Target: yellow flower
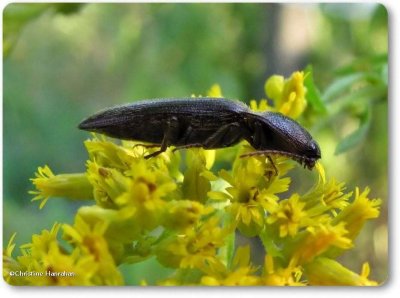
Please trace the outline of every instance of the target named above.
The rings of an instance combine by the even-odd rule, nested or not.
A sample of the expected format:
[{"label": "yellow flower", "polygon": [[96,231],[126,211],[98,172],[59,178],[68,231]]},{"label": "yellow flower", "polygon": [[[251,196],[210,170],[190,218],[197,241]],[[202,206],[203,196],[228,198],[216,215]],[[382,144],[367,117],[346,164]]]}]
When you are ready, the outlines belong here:
[{"label": "yellow flower", "polygon": [[216,84],[212,85],[211,87],[207,93],[207,95],[208,97],[221,98],[223,97],[222,92],[220,85]]},{"label": "yellow flower", "polygon": [[275,262],[273,257],[270,254],[265,256],[263,273],[261,278],[261,282],[263,285],[274,286],[302,286],[307,285],[301,281],[302,271],[300,267],[296,266],[295,262],[291,261],[286,268],[279,265],[279,263]]},{"label": "yellow flower", "polygon": [[334,223],[343,222],[346,224],[346,228],[348,231],[348,237],[351,239],[355,239],[359,232],[362,228],[368,219],[377,218],[379,215],[379,208],[381,204],[381,199],[369,199],[368,196],[370,189],[367,187],[360,195],[360,191],[358,187],[356,187],[355,194],[355,198],[353,202],[345,208],[338,215],[334,220]]},{"label": "yellow flower", "polygon": [[201,285],[210,286],[254,286],[259,285],[259,276],[253,275],[249,268],[240,268],[229,273],[223,278],[218,279],[218,278],[210,276],[206,276],[202,277],[201,281]]},{"label": "yellow flower", "polygon": [[99,136],[93,133],[93,139],[87,140],[84,143],[89,155],[89,160],[94,161],[98,164],[104,167],[113,168],[117,170],[123,171],[129,169],[129,166],[134,159],[139,158],[145,155],[147,151],[144,147],[140,146],[135,146],[133,142],[124,141],[122,146],[110,141],[104,136]]},{"label": "yellow flower", "polygon": [[158,245],[156,253],[158,261],[165,266],[176,268],[196,268],[202,270],[204,267],[209,266],[213,267],[222,265],[217,256],[217,249],[225,245],[225,236],[231,232],[219,226],[219,218],[215,216],[210,218],[194,227],[187,229],[184,234],[176,234],[164,240]]},{"label": "yellow flower", "polygon": [[[42,255],[47,254],[49,250],[52,243],[57,242],[57,238],[58,234],[61,224],[55,223],[50,231],[44,229],[41,234],[34,234],[32,237],[32,242],[21,246],[21,249],[26,252],[23,256],[28,256],[29,258],[33,258],[40,259]],[[28,265],[30,264],[25,264]]]},{"label": "yellow flower", "polygon": [[258,102],[255,100],[251,100],[250,103],[250,109],[256,112],[274,111],[274,108],[267,103],[269,102],[265,99],[263,99]]},{"label": "yellow flower", "polygon": [[265,88],[266,93],[270,98],[274,100],[275,104],[276,110],[281,113],[295,119],[299,117],[303,112],[307,105],[307,101],[305,97],[306,91],[304,84],[305,74],[302,72],[297,71],[292,74],[290,78],[286,80],[281,76],[276,75],[272,76],[266,81]]},{"label": "yellow flower", "polygon": [[37,286],[50,285],[64,286],[73,285],[85,286],[90,285],[95,285],[93,278],[97,270],[97,265],[94,260],[93,256],[84,256],[80,255],[79,249],[74,249],[72,253],[68,254],[61,250],[60,246],[55,242],[50,243],[48,252],[39,259],[31,263],[30,271],[45,273],[41,276],[32,276],[26,277],[28,284]]},{"label": "yellow flower", "polygon": [[232,262],[232,269],[229,269],[224,266],[209,268],[208,274],[203,276],[200,282],[202,285],[213,286],[254,286],[260,284],[260,279],[255,273],[257,269],[250,264],[250,249],[249,245],[244,247],[239,247],[236,252],[236,253]]},{"label": "yellow flower", "polygon": [[[32,242],[21,246],[22,255],[13,261],[13,270],[20,270],[19,274],[28,273],[27,275],[15,276],[9,280],[12,284],[41,286],[42,285],[94,285],[93,281],[93,277],[97,269],[93,256],[88,257],[82,256],[78,248],[73,249],[71,255],[63,248],[62,248],[57,240],[57,235],[61,224],[55,224],[51,230],[43,230],[41,234],[32,236]],[[11,255],[13,244],[10,245],[7,253]]]},{"label": "yellow flower", "polygon": [[183,198],[203,203],[208,199],[207,194],[211,189],[211,185],[210,181],[218,178],[209,170],[212,166],[214,162],[215,158],[215,150],[206,150],[199,148],[197,148],[187,151],[187,168],[184,174],[184,179],[182,185],[182,194]]},{"label": "yellow flower", "polygon": [[94,225],[90,225],[83,220],[82,216],[76,215],[74,226],[63,224],[64,238],[75,247],[79,248],[83,256],[93,256],[94,260],[98,265],[98,269],[95,276],[96,284],[113,285],[122,285],[123,281],[121,273],[117,269],[115,261],[109,249],[109,246],[107,240],[104,236],[107,228],[107,222],[98,222]]},{"label": "yellow flower", "polygon": [[50,168],[47,165],[43,167],[39,167],[37,173],[35,173],[36,178],[31,179],[37,190],[35,191],[29,191],[29,193],[36,196],[31,201],[41,201],[39,208],[43,208],[47,201],[51,197],[62,197],[80,200],[89,199],[93,199],[93,189],[88,180],[85,174],[81,173],[73,174],[64,174],[54,175]]},{"label": "yellow flower", "polygon": [[77,215],[81,216],[84,220],[84,221],[93,226],[99,222],[103,222],[107,223],[107,230],[105,231],[105,235],[110,244],[121,246],[125,243],[135,240],[139,237],[145,227],[142,227],[135,218],[137,210],[136,208],[128,208],[119,210],[107,209],[102,208],[96,205],[91,206],[84,206],[79,209]]},{"label": "yellow flower", "polygon": [[342,210],[349,205],[349,199],[352,195],[352,192],[346,193],[344,192],[346,188],[345,183],[339,183],[333,178],[327,183],[318,183],[312,190],[302,197],[302,201],[306,202],[306,208],[310,211],[308,212],[316,215],[321,214],[329,210],[334,217]]},{"label": "yellow flower", "polygon": [[318,174],[319,174],[317,183],[320,184],[325,184],[326,182],[326,177],[325,170],[321,162],[319,160],[315,165],[315,169],[317,170]]},{"label": "yellow flower", "polygon": [[267,218],[267,223],[270,224],[276,223],[279,227],[279,236],[282,237],[290,236],[293,237],[297,234],[300,228],[305,227],[308,223],[309,218],[306,211],[303,210],[306,203],[301,202],[299,194],[294,194],[288,199],[280,201],[276,207],[269,210],[271,212]]},{"label": "yellow flower", "polygon": [[265,214],[263,208],[252,200],[247,203],[238,203],[236,202],[231,205],[228,209],[234,216],[235,221],[240,232],[249,237],[253,237],[257,235],[262,229],[264,225],[264,218]]},{"label": "yellow flower", "polygon": [[225,170],[221,170],[219,174],[221,178],[228,182],[231,186],[225,189],[232,196],[232,201],[241,202],[248,202],[251,197],[251,193],[253,189],[266,185],[267,181],[263,175],[265,171],[265,167],[264,163],[260,160],[256,158],[248,158],[237,160],[234,166],[233,173],[231,174]]},{"label": "yellow flower", "polygon": [[[133,164],[150,152],[148,150],[155,150],[146,147],[139,143],[131,141],[121,141],[121,145],[116,144],[104,136],[100,136],[93,134],[94,138],[84,142],[89,155],[90,161],[94,162],[101,167],[114,169],[128,176]],[[152,159],[147,161],[148,164],[161,170],[169,172],[172,177],[177,178],[177,175],[182,175],[176,172],[180,161],[179,153],[174,153],[168,148],[166,152]]]},{"label": "yellow flower", "polygon": [[108,168],[100,165],[94,161],[88,161],[87,166],[87,176],[89,180],[93,187],[93,192],[96,203],[100,206],[104,208],[111,208],[115,209],[119,207],[118,206],[116,201],[119,196],[128,191],[130,183],[130,179],[122,174],[120,171],[114,168]]},{"label": "yellow flower", "polygon": [[345,188],[345,183],[337,183],[335,179],[334,178],[330,180],[330,181],[326,186],[326,188],[323,194],[322,202],[331,208],[331,209],[342,210],[347,206],[349,205],[348,199],[352,196],[352,192],[345,194],[344,191],[346,187]]},{"label": "yellow flower", "polygon": [[176,188],[176,184],[174,181],[164,169],[160,168],[156,160],[151,161],[149,162],[142,159],[138,159],[131,163],[130,169],[125,174],[126,176],[131,177],[132,184],[130,185],[128,201],[121,199],[119,203],[120,206],[124,206],[127,204],[132,204],[137,207],[144,208],[150,210],[156,208],[158,208],[159,204],[163,204],[162,198],[167,198]]},{"label": "yellow flower", "polygon": [[151,230],[160,224],[161,218],[166,202],[162,199],[175,190],[176,185],[169,176],[153,168],[143,160],[139,160],[133,164],[128,175],[132,175],[129,191],[119,197],[116,201],[119,207],[128,213],[136,209],[135,220],[141,228]]},{"label": "yellow flower", "polygon": [[343,223],[333,226],[329,224],[321,224],[314,227],[308,227],[307,230],[298,235],[296,242],[292,246],[287,248],[290,253],[287,253],[299,264],[303,264],[309,262],[314,258],[331,249],[337,247],[343,249],[348,249],[353,246],[352,241],[347,236],[348,232],[345,228]]},{"label": "yellow flower", "polygon": [[370,273],[370,267],[368,263],[369,262],[364,262],[366,263],[363,263],[361,272],[360,276],[361,282],[363,285],[370,286],[375,286],[379,284],[375,281],[369,280],[368,277]]},{"label": "yellow flower", "polygon": [[26,269],[25,267],[13,258],[12,254],[14,250],[16,244],[14,242],[16,236],[15,232],[11,237],[6,248],[6,249],[3,250],[3,277],[5,281],[9,284],[14,285],[24,285],[24,279],[10,274],[10,272],[21,271],[25,271]]},{"label": "yellow flower", "polygon": [[265,83],[264,87],[266,95],[270,98],[276,100],[274,101],[278,101],[281,99],[284,87],[284,77],[279,75],[271,75]]},{"label": "yellow flower", "polygon": [[346,268],[335,260],[330,259],[322,257],[320,257],[305,266],[305,273],[308,279],[310,285],[344,286],[375,286],[379,284],[374,281],[368,279],[369,271],[369,266],[366,262],[363,266],[362,271],[360,275]]},{"label": "yellow flower", "polygon": [[195,201],[187,200],[183,200],[179,201],[171,201],[166,204],[164,211],[162,222],[163,226],[169,229],[176,230],[183,230],[195,224],[204,213],[209,212],[213,210],[212,208],[205,208],[205,206]]},{"label": "yellow flower", "polygon": [[240,232],[249,237],[255,236],[260,232],[264,225],[265,210],[271,206],[276,206],[278,198],[277,194],[287,191],[290,181],[290,177],[281,178],[281,175],[286,174],[290,167],[285,163],[286,159],[278,158],[275,161],[275,165],[278,169],[279,175],[275,177],[271,172],[272,165],[267,162],[265,157],[251,157],[247,158],[237,158],[233,167],[233,173],[231,174],[224,170],[219,173],[220,177],[232,186],[225,188],[228,195],[224,192],[220,192],[220,195],[216,195],[216,192],[208,193],[214,198],[226,197],[233,203],[226,208],[231,214]]}]

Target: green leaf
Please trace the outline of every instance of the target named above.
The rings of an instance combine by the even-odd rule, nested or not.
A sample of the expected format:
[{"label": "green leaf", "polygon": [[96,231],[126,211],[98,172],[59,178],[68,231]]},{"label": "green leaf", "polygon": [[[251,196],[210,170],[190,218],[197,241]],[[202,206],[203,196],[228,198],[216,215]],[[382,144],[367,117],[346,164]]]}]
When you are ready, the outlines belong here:
[{"label": "green leaf", "polygon": [[316,86],[314,82],[313,75],[313,70],[311,65],[308,65],[305,70],[306,74],[304,82],[304,84],[307,89],[306,98],[307,100],[313,108],[314,109],[318,112],[323,112],[323,113],[327,112],[325,105],[321,97],[320,92]]},{"label": "green leaf", "polygon": [[360,101],[364,101],[363,105],[376,102],[377,101],[386,100],[387,88],[382,85],[376,86],[370,85],[366,85],[366,86],[358,89],[343,96],[334,104],[330,104],[330,110],[333,114],[342,111],[346,108]]},{"label": "green leaf", "polygon": [[343,93],[349,89],[353,84],[366,78],[367,78],[368,74],[364,73],[355,73],[338,79],[333,82],[326,90],[324,94],[322,95],[324,102],[329,102],[338,97]]},{"label": "green leaf", "polygon": [[386,54],[382,54],[370,56],[365,56],[354,59],[351,63],[346,65],[339,68],[334,71],[335,76],[339,77],[361,72],[368,72],[368,70],[372,70],[380,67],[385,64],[387,64],[387,54],[385,53]]},{"label": "green leaf", "polygon": [[273,257],[283,258],[283,255],[281,249],[273,242],[274,237],[271,237],[271,235],[269,235],[268,229],[269,228],[265,227],[264,228],[259,235],[261,241],[267,254]]},{"label": "green leaf", "polygon": [[366,110],[361,117],[359,127],[353,132],[344,138],[337,146],[335,150],[335,155],[338,155],[347,151],[363,141],[365,138],[369,129],[371,117],[371,109],[370,107],[366,109]]},{"label": "green leaf", "polygon": [[30,22],[44,14],[53,8],[58,12],[64,14],[70,14],[78,12],[81,8],[83,4],[79,3],[12,3],[7,5],[3,11],[3,52],[4,56],[8,55],[16,43],[24,27],[28,26]]},{"label": "green leaf", "polygon": [[234,219],[231,214],[223,210],[218,210],[214,215],[219,217],[223,219],[223,228],[230,231],[226,236],[225,240],[225,244],[219,249],[217,253],[218,257],[222,262],[226,268],[231,268],[235,252],[235,238]]},{"label": "green leaf", "polygon": [[386,87],[388,84],[388,64],[383,64],[381,70],[380,74],[380,78],[382,82]]}]

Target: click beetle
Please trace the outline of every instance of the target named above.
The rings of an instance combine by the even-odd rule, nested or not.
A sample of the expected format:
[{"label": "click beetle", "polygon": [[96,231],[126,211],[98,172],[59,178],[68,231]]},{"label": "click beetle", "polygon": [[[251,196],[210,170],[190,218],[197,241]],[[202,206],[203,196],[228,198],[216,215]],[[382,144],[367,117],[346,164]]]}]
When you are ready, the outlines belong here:
[{"label": "click beetle", "polygon": [[99,112],[81,122],[79,128],[85,130],[100,133],[115,138],[140,141],[159,146],[159,150],[146,156],[147,159],[163,152],[170,146],[176,146],[175,150],[193,147],[201,147],[207,149],[214,149],[228,147],[236,144],[244,138],[256,151],[243,155],[245,156],[266,154],[269,159],[269,154],[275,154],[289,157],[310,169],[314,167],[316,162],[321,156],[320,148],[310,135],[299,123],[279,113],[271,112],[253,112],[243,103],[238,101],[220,98],[164,98],[158,99],[138,101],[131,104],[112,107]]}]

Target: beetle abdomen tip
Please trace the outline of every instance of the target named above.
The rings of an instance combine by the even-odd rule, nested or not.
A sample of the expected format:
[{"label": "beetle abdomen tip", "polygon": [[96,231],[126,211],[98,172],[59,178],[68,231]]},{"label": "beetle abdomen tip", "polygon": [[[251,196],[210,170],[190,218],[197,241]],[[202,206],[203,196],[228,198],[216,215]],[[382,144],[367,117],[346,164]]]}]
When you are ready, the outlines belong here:
[{"label": "beetle abdomen tip", "polygon": [[91,124],[86,119],[84,120],[80,123],[79,122],[78,128],[82,130],[90,130],[88,129],[93,128]]},{"label": "beetle abdomen tip", "polygon": [[102,123],[99,121],[94,120],[90,118],[86,118],[88,119],[83,120],[78,126],[79,129],[89,131],[93,131],[97,130],[105,124],[101,125]]}]

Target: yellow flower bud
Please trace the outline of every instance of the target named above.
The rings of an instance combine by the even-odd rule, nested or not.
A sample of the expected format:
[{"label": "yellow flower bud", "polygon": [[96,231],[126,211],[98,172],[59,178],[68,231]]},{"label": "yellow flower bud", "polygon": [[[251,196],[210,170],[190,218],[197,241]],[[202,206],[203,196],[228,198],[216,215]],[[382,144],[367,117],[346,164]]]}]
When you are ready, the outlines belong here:
[{"label": "yellow flower bud", "polygon": [[307,102],[305,97],[306,91],[304,84],[304,72],[294,72],[290,78],[286,80],[284,86],[281,99],[277,107],[278,111],[294,119],[300,116],[303,112],[307,106]]},{"label": "yellow flower bud", "polygon": [[85,173],[65,174],[54,175],[49,166],[39,167],[37,173],[35,173],[36,178],[32,178],[31,180],[37,190],[28,192],[31,194],[37,195],[31,201],[41,200],[39,208],[42,208],[50,197],[63,197],[71,199],[83,200],[88,199],[93,199],[93,188],[88,179]]},{"label": "yellow flower bud", "polygon": [[336,261],[331,259],[320,257],[305,266],[305,272],[308,279],[310,285],[314,285],[339,286],[374,286],[378,284],[374,281],[367,279],[369,271],[366,266],[363,266],[363,271],[361,275],[358,274],[346,268]]},{"label": "yellow flower bud", "polygon": [[204,207],[201,203],[195,201],[185,200],[180,201],[172,201],[167,203],[164,210],[164,216],[163,214],[162,224],[167,228],[175,230],[179,230],[184,229],[196,223],[196,222],[203,213]]},{"label": "yellow flower bud", "polygon": [[264,86],[265,92],[267,96],[275,101],[275,104],[279,104],[279,102],[281,98],[284,86],[284,77],[282,76],[276,75],[272,75],[266,82]]},{"label": "yellow flower bud", "polygon": [[282,76],[274,75],[267,80],[265,84],[265,90],[268,97],[274,101],[276,111],[281,113],[292,118],[296,118],[300,116],[306,108],[307,104],[306,97],[305,99],[306,89],[304,83],[305,76],[303,72],[296,71],[292,74],[290,78],[285,80]]},{"label": "yellow flower bud", "polygon": [[207,96],[210,97],[221,98],[223,97],[221,88],[218,84],[214,84],[214,86],[213,84],[207,93]]}]

